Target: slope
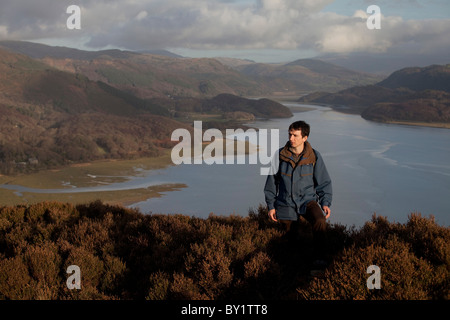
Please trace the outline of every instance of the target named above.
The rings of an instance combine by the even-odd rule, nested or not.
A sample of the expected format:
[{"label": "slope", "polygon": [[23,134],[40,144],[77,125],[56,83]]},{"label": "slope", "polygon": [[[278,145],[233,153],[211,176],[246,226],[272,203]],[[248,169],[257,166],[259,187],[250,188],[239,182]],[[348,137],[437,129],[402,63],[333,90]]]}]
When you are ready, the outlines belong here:
[{"label": "slope", "polygon": [[336,93],[318,92],[300,98],[299,102],[318,103],[331,105],[337,110],[361,114],[365,119],[383,122],[406,122],[412,124],[424,124],[436,126],[449,127],[450,119],[450,65],[434,65],[422,68],[408,68],[397,71],[384,80],[374,85],[355,87],[343,90]]},{"label": "slope", "polygon": [[0,49],[0,139],[0,171],[9,174],[58,166],[75,162],[109,158],[124,158],[147,155],[157,155],[172,131],[186,125],[164,116],[169,114],[168,110],[155,106],[149,106],[147,101],[131,96],[100,82],[94,82],[79,74],[72,74],[54,69],[40,62],[25,56]]},{"label": "slope", "polygon": [[209,98],[222,93],[226,93],[242,96],[267,96],[277,94],[292,95],[319,90],[338,91],[352,86],[372,84],[382,79],[377,76],[353,71],[318,60],[308,59],[303,59],[282,65],[255,63],[251,61],[226,58],[182,58],[171,55],[152,54],[115,50],[93,51],[85,51],[68,48],[47,46],[37,43],[2,41],[0,45],[41,60],[57,69],[85,75],[91,80],[100,81],[143,98],[168,97],[204,97]]},{"label": "slope", "polygon": [[[192,129],[192,121],[183,119],[183,114],[190,112],[195,117],[204,117],[211,120],[211,114],[220,121],[210,121],[210,127],[219,123],[221,128],[237,125],[239,118],[266,117],[289,117],[293,115],[288,108],[280,104],[266,99],[256,100],[247,99],[229,94],[215,96],[210,99],[180,97],[144,99],[101,81],[93,81],[83,74],[61,71],[32,58],[6,50],[0,49],[0,121],[2,125],[0,129],[0,173],[11,174],[61,166],[71,163],[113,158],[117,159],[159,155],[166,148],[170,148],[173,144],[170,140],[171,134],[175,129],[182,128]],[[126,69],[131,65],[124,63]],[[174,82],[178,79],[174,74]],[[139,56],[144,59],[149,56]]]},{"label": "slope", "polygon": [[261,64],[257,63],[251,64],[247,64],[236,67],[239,71],[248,76],[271,85],[278,88],[284,88],[285,92],[294,90],[298,91],[309,92],[317,90],[328,91],[336,91],[357,85],[373,84],[381,79],[377,76],[372,75],[365,73],[357,72],[315,59],[301,59],[290,63],[284,64]]}]

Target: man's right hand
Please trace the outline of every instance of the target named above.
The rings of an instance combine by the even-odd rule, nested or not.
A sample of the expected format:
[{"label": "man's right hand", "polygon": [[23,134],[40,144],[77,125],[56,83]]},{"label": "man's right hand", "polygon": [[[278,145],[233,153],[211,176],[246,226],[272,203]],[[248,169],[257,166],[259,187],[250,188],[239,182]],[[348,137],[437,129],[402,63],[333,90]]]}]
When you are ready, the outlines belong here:
[{"label": "man's right hand", "polygon": [[276,211],[277,210],[274,209],[270,210],[268,214],[272,221],[277,222],[276,215]]}]

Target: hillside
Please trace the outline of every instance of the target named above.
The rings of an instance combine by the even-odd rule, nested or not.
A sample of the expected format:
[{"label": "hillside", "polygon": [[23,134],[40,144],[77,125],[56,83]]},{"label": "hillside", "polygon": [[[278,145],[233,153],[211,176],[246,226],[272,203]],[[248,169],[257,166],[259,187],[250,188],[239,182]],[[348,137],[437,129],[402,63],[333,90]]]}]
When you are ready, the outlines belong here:
[{"label": "hillside", "polygon": [[361,114],[366,119],[376,121],[389,122],[421,123],[430,125],[447,126],[450,122],[450,65],[434,65],[423,68],[408,68],[397,71],[384,80],[374,85],[354,87],[340,91],[336,93],[318,92],[300,98],[299,102],[325,104],[333,106],[336,110]]},{"label": "hillside", "polygon": [[222,93],[226,93],[242,96],[294,95],[319,89],[324,90],[336,91],[356,85],[374,84],[381,78],[365,73],[360,73],[317,60],[305,59],[282,65],[265,64],[255,63],[251,61],[227,58],[212,59],[208,58],[183,58],[166,53],[162,55],[158,52],[150,51],[151,54],[116,50],[88,51],[59,47],[54,47],[28,42],[0,41],[0,45],[16,52],[28,55],[56,68],[65,71],[82,74],[94,81],[100,81],[143,98],[180,97],[202,97],[210,98]]},{"label": "hillside", "polygon": [[209,112],[215,112],[219,111],[226,112],[234,112],[241,111],[250,113],[259,118],[287,118],[293,116],[292,112],[286,107],[276,102],[265,98],[256,100],[246,99],[229,94],[221,94],[211,99],[205,100],[202,106],[204,111]]},{"label": "hillside", "polygon": [[[247,217],[234,216],[224,217],[211,216],[205,219],[179,215],[163,215],[145,214],[118,206],[109,206],[99,202],[76,206],[63,203],[47,202],[32,205],[0,208],[0,300],[7,300],[215,300],[237,301],[306,300],[425,300],[450,298],[450,232],[448,228],[437,225],[432,217],[428,218],[412,213],[405,224],[391,223],[385,218],[375,216],[358,230],[337,224],[328,225],[327,255],[331,263],[321,276],[311,274],[313,258],[310,225],[303,224],[301,237],[289,240],[279,225],[268,221],[266,208],[260,207],[249,212]],[[381,269],[380,289],[370,290],[366,287],[369,276],[366,270],[370,265],[376,265]],[[79,266],[81,274],[79,290],[69,290],[66,284],[70,275],[66,271],[70,265]]]},{"label": "hillside", "polygon": [[414,91],[419,91],[432,90],[450,92],[450,65],[433,65],[423,68],[408,68],[402,69],[393,73],[386,79],[378,83],[378,85],[387,88],[395,89],[400,88],[407,88]]},{"label": "hillside", "polygon": [[[190,59],[117,50],[108,50],[91,52],[61,47],[54,47],[26,42],[0,41],[0,48],[0,170],[0,174],[27,173],[82,162],[105,159],[126,159],[160,154],[173,145],[170,140],[171,132],[178,128],[191,128],[194,120],[204,120],[204,128],[233,128],[255,118],[291,117],[292,113],[287,107],[267,99],[248,99],[241,97],[249,95],[263,96],[286,89],[287,80],[293,93],[306,89],[306,82],[315,83],[319,73],[324,77],[327,70],[343,84],[347,78],[359,76],[354,73],[316,61],[302,60],[286,65],[282,77],[277,69],[266,81],[248,76],[214,59]],[[280,75],[272,81],[274,74]],[[251,65],[258,65],[247,61]]]},{"label": "hillside", "polygon": [[51,68],[43,63],[22,55],[0,50],[0,121],[2,125],[0,131],[0,172],[10,174],[20,171],[24,172],[85,161],[109,158],[126,158],[130,157],[158,155],[160,148],[159,144],[163,143],[175,128],[184,127],[183,124],[166,117],[169,113],[166,109],[155,107],[147,107],[144,100],[132,100],[114,93],[113,95],[107,85],[91,81],[84,76],[67,73]]},{"label": "hillside", "polygon": [[118,59],[122,59],[137,54],[132,52],[119,50],[116,49],[112,50],[88,51],[65,47],[54,46],[50,46],[37,43],[22,41],[4,41],[0,41],[0,46],[13,52],[23,54],[35,59],[42,59],[47,57],[51,58],[62,59],[91,60],[102,57],[106,57]]},{"label": "hillside", "polygon": [[267,83],[273,87],[286,91],[298,91],[300,88],[302,92],[309,92],[319,90],[331,91],[334,92],[357,85],[361,85],[372,84],[380,80],[379,76],[372,75],[354,71],[315,59],[301,59],[290,63],[284,64],[266,64],[256,63],[239,65],[235,68],[242,73],[252,78],[262,82]]},{"label": "hillside", "polygon": [[56,167],[73,163],[104,159],[124,159],[148,156],[158,156],[165,148],[170,148],[173,144],[170,140],[171,134],[176,128],[192,128],[193,121],[184,118],[182,113],[190,112],[193,118],[212,114],[220,120],[222,126],[235,126],[240,117],[227,119],[229,113],[240,112],[246,117],[288,117],[292,116],[288,108],[278,103],[267,100],[252,100],[230,95],[223,96],[219,95],[211,99],[167,98],[144,99],[100,81],[94,81],[81,74],[61,71],[42,62],[23,55],[0,49],[0,121],[2,125],[0,129],[0,173],[5,174],[12,174]]},{"label": "hillside", "polygon": [[189,97],[207,98],[223,93],[228,93],[240,96],[260,95],[268,88],[240,74],[236,71],[223,65],[214,59],[184,59],[145,54],[131,56],[125,59],[120,59],[103,57],[87,61],[81,60],[45,58],[41,60],[55,68],[69,72],[82,74],[95,81],[101,81],[122,90],[142,98]]},{"label": "hillside", "polygon": [[428,90],[416,93],[412,93],[406,97],[393,101],[381,102],[373,105],[366,109],[361,113],[362,117],[368,120],[383,122],[401,122],[413,124],[415,123],[450,128],[450,93],[442,91],[431,90]]},{"label": "hillside", "polygon": [[117,50],[87,51],[62,47],[54,47],[35,43],[14,41],[0,41],[0,45],[13,51],[24,54],[37,59],[54,68],[71,73],[84,75],[93,81],[101,81],[121,90],[146,99],[152,98],[181,97],[211,97],[223,93],[228,93],[242,96],[261,95],[269,88],[254,81],[213,59],[202,58],[194,59],[181,58],[171,55],[162,55],[157,52],[133,52]]}]

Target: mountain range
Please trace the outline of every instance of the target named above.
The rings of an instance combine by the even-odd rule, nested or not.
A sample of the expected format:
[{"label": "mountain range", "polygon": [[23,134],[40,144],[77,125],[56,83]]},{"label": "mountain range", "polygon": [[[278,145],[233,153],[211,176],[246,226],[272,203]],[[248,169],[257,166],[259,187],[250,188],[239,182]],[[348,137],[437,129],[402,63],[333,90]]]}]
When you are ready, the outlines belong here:
[{"label": "mountain range", "polygon": [[[448,100],[448,87],[437,87],[448,83],[445,66],[438,70],[433,68],[419,76],[414,72],[395,74],[386,79],[366,73],[357,72],[318,60],[304,59],[285,64],[262,64],[251,61],[225,58],[183,58],[164,51],[145,53],[116,50],[106,50],[93,52],[61,47],[54,47],[28,42],[0,41],[0,173],[7,174],[33,171],[100,159],[118,159],[157,155],[174,145],[170,140],[171,133],[178,128],[192,129],[193,120],[204,120],[204,127],[229,128],[242,125],[242,121],[258,118],[292,117],[291,111],[280,103],[267,99],[251,99],[243,97],[262,97],[282,95],[298,96],[318,90],[326,90],[330,93],[316,93],[306,96],[303,101],[323,103],[344,104],[355,108],[367,118],[375,118],[385,114],[386,97],[407,96],[418,103],[432,99],[437,111],[446,116],[445,106]],[[381,102],[373,106],[381,109],[364,110],[371,102]],[[439,93],[442,100],[436,100],[435,90]],[[422,88],[424,78],[430,86]],[[405,100],[390,100],[398,103]]]},{"label": "mountain range", "polygon": [[267,96],[277,94],[297,95],[321,88],[331,91],[338,91],[354,85],[361,85],[372,84],[379,81],[383,78],[367,73],[354,71],[318,60],[304,59],[285,64],[261,64],[246,60],[220,58],[216,59],[208,58],[184,58],[165,51],[153,51],[152,54],[117,50],[87,51],[62,47],[54,47],[36,43],[17,41],[0,41],[0,46],[41,61],[59,70],[82,74],[95,81],[100,81],[143,98],[166,97],[211,97],[223,93],[228,93],[243,96]]},{"label": "mountain range", "polygon": [[251,78],[267,84],[274,88],[278,88],[282,92],[297,92],[301,93],[319,90],[335,91],[357,85],[373,84],[381,79],[381,77],[362,72],[358,72],[319,60],[311,59],[301,59],[285,64],[270,64],[254,63],[242,64],[235,67],[241,73]]},{"label": "mountain range", "polygon": [[[104,52],[100,55],[91,56],[87,53],[72,51],[94,60],[75,60],[79,62],[110,67],[108,77],[106,82],[90,77],[90,73],[70,72],[56,67],[48,61],[76,61],[70,59],[52,60],[47,57],[38,59],[0,47],[0,173],[5,174],[13,174],[19,172],[27,172],[80,162],[102,159],[128,158],[157,155],[174,144],[170,141],[171,133],[178,128],[192,129],[192,121],[186,118],[186,114],[209,115],[207,119],[217,119],[222,126],[232,126],[240,118],[258,117],[264,118],[293,116],[290,110],[279,103],[266,99],[249,99],[229,94],[219,94],[215,96],[202,96],[197,91],[197,97],[183,96],[166,96],[155,81],[155,89],[143,90],[137,89],[139,94],[132,90],[127,90],[130,79],[125,77],[122,68],[125,60],[132,61],[124,67],[127,71],[136,59],[167,59],[161,56],[113,51]],[[197,69],[196,61],[186,61],[185,69],[192,67]],[[177,82],[176,74],[173,70],[166,78]],[[151,75],[141,70],[143,84]],[[212,60],[222,71],[228,68]],[[139,76],[139,70],[133,70],[132,75]],[[65,48],[56,48],[56,52],[63,52]],[[114,77],[114,72],[120,74]],[[208,124],[214,126],[214,121]]]},{"label": "mountain range", "polygon": [[327,104],[340,111],[358,113],[365,119],[382,122],[395,122],[446,127],[450,127],[450,64],[445,65],[433,65],[425,67],[411,67],[398,70],[385,79],[373,85],[351,87],[336,93],[322,92],[317,92],[301,97],[299,101],[305,103]]}]

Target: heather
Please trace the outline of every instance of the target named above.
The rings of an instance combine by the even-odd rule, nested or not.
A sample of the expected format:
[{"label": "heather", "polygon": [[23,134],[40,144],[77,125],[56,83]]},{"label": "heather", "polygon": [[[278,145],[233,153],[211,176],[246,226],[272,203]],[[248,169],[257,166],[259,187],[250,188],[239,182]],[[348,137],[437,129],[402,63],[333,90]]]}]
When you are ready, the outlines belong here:
[{"label": "heather", "polygon": [[[81,205],[53,202],[0,208],[0,299],[28,300],[41,299],[190,300],[250,299],[254,300],[303,299],[373,299],[392,300],[449,299],[450,229],[437,224],[432,217],[424,217],[416,213],[410,215],[406,224],[390,222],[385,218],[374,216],[360,228],[335,224],[328,224],[327,255],[331,262],[323,274],[312,275],[314,255],[310,227],[304,223],[299,237],[295,239],[288,238],[277,224],[268,221],[266,208],[261,207],[249,211],[248,216],[210,216],[206,219],[181,215],[146,214],[119,206],[112,206],[98,201]],[[78,265],[81,271],[81,289],[68,290],[66,268],[71,265]],[[366,283],[370,275],[365,272],[371,264],[381,268],[381,289],[368,290]]]}]

